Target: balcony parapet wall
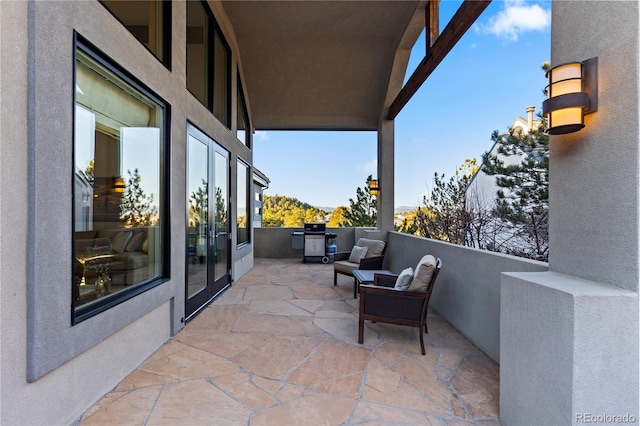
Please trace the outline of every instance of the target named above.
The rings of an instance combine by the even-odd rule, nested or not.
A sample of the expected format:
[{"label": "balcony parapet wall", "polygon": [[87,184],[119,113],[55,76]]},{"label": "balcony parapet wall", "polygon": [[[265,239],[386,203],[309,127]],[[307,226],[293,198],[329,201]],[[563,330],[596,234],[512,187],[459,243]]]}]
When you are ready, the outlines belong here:
[{"label": "balcony parapet wall", "polygon": [[430,308],[438,313],[467,338],[498,363],[500,362],[500,343],[501,275],[505,272],[543,272],[548,270],[548,264],[544,262],[534,261],[509,255],[457,245],[440,241],[390,231],[388,235],[388,251],[385,257],[384,267],[397,272],[409,266],[414,267],[424,254],[431,254],[442,259],[443,267],[438,277],[430,303]]},{"label": "balcony parapet wall", "polygon": [[[292,232],[299,231],[303,231],[303,228],[265,227],[267,228],[254,228],[254,257],[259,258],[298,258],[302,259],[302,249],[292,249]],[[385,239],[383,234],[373,228],[366,228],[343,227],[339,228],[327,228],[327,232],[331,232],[337,234],[336,243],[338,251],[350,251],[358,238],[363,237],[378,239]]]},{"label": "balcony parapet wall", "polygon": [[[336,243],[339,251],[349,251],[357,239],[363,237],[385,239],[388,244],[383,267],[398,273],[407,266],[415,267],[422,256],[426,254],[432,254],[443,259],[443,268],[440,274],[429,306],[494,360],[500,363],[500,307],[501,273],[506,272],[547,272],[548,264],[503,254],[461,246],[430,239],[394,232],[387,233],[386,238],[376,235],[377,231],[363,228],[332,228],[328,231],[337,233]],[[291,237],[292,231],[303,231],[299,228],[255,228],[255,258],[302,258],[302,250],[292,250]]]}]

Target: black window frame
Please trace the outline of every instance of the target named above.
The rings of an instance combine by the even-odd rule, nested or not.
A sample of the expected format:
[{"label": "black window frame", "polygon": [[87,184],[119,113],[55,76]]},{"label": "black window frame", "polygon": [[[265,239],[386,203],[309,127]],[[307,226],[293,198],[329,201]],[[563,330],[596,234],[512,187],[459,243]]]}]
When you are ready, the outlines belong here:
[{"label": "black window frame", "polygon": [[170,71],[171,71],[171,65],[172,27],[172,0],[159,0],[162,4],[162,26],[163,30],[162,43],[163,57],[161,58],[140,40],[138,38],[114,12],[101,0],[99,0],[103,7],[124,27],[128,30],[131,35]]},{"label": "black window frame", "polygon": [[[160,197],[158,211],[162,218],[160,226],[162,251],[160,258],[162,265],[159,276],[153,278],[107,297],[102,298],[86,306],[75,309],[73,301],[73,288],[74,272],[71,266],[69,273],[69,280],[72,284],[72,291],[69,295],[70,305],[71,324],[75,325],[139,295],[166,282],[170,279],[170,263],[171,241],[169,237],[171,220],[169,204],[170,190],[170,173],[169,166],[170,160],[171,109],[170,104],[163,99],[141,81],[81,35],[74,31],[73,59],[73,87],[76,87],[76,73],[77,53],[78,49],[140,92],[147,96],[163,108],[163,139],[160,149]],[[75,131],[72,146],[70,182],[72,190],[72,201],[76,197],[74,180],[75,160]],[[72,106],[73,110],[73,127],[75,130],[75,121],[76,95],[74,89]],[[71,208],[72,229],[75,229],[75,209]],[[72,255],[76,254],[75,238],[72,238]]]},{"label": "black window frame", "polygon": [[236,165],[241,164],[246,167],[245,197],[246,223],[246,240],[241,242],[238,241],[239,228],[238,225],[238,211],[240,204],[238,191],[240,187],[238,179],[239,173],[239,167],[236,166],[236,216],[235,220],[236,226],[236,251],[252,243],[251,234],[253,215],[253,208],[252,167],[244,160],[239,155],[236,159]]},{"label": "black window frame", "polygon": [[[236,119],[237,121],[240,114],[242,114],[243,119],[245,123],[245,140],[241,141],[248,149],[252,150],[252,129],[247,106],[245,98],[244,92],[239,72],[237,74],[237,113],[238,117]],[[237,127],[237,122],[236,125],[236,135],[238,130]]]},{"label": "black window frame", "polygon": [[[229,130],[231,129],[231,121],[232,67],[232,55],[231,48],[224,35],[208,3],[204,0],[198,0],[205,13],[208,20],[207,31],[208,48],[207,57],[207,72],[210,83],[207,88],[207,105],[203,104],[212,115]],[[218,36],[220,40],[227,56],[227,66],[225,67],[226,79],[225,95],[226,99],[225,111],[226,119],[224,122],[216,115],[215,106],[215,40]],[[187,89],[194,97],[200,101],[199,97],[188,89],[188,84]],[[186,67],[189,61],[185,61]]]},{"label": "black window frame", "polygon": [[[226,93],[225,94],[226,101],[225,108],[226,121],[222,122],[216,114],[216,111],[212,107],[212,111],[214,115],[227,129],[231,130],[232,94],[232,54],[231,49],[220,27],[214,17],[213,21],[214,43],[215,41],[215,37],[219,37],[226,54],[227,65],[225,68],[225,78],[226,84],[224,89]],[[213,56],[214,68],[212,74],[212,81],[215,81],[215,46]],[[215,84],[212,84],[213,95],[211,99],[215,106]]]}]

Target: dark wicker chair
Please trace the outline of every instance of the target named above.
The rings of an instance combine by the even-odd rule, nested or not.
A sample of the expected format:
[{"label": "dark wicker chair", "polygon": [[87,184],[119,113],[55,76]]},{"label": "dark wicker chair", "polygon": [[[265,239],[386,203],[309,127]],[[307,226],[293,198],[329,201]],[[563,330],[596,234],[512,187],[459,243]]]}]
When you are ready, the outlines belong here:
[{"label": "dark wicker chair", "polygon": [[[353,277],[353,270],[357,269],[364,270],[381,270],[384,258],[384,254],[386,250],[386,244],[384,241],[361,238],[356,244],[361,246],[368,245],[372,245],[375,247],[374,254],[360,259],[359,265],[348,261],[351,252],[337,252],[334,256],[334,286],[337,286],[337,275],[340,274],[347,275]],[[355,293],[353,297],[357,297]]]},{"label": "dark wicker chair", "polygon": [[427,291],[420,291],[400,290],[393,288],[397,277],[393,275],[374,274],[374,285],[360,285],[359,294],[360,298],[359,315],[358,343],[362,344],[364,336],[364,321],[380,322],[420,328],[420,341],[422,354],[425,355],[424,337],[423,328],[425,333],[428,333],[426,320],[428,304],[435,282],[441,268],[442,262],[438,257]]}]

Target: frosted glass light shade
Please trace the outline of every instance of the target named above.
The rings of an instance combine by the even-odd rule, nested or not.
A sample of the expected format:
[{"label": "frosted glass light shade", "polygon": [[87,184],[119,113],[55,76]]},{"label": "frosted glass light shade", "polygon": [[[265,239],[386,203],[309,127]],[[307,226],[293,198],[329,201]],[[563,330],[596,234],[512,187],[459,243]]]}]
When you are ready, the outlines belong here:
[{"label": "frosted glass light shade", "polygon": [[548,133],[552,135],[570,133],[580,130],[585,127],[584,122],[584,114],[589,108],[590,103],[589,94],[585,92],[584,75],[584,63],[577,62],[559,65],[548,71],[549,84],[548,89],[548,98],[543,104],[543,114],[548,117],[549,123]]}]

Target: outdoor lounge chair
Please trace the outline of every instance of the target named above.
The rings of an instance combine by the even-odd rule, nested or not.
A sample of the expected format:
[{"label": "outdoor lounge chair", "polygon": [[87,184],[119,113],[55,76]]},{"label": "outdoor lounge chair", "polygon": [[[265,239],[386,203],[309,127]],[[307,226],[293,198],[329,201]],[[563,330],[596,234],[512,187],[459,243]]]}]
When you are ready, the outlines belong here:
[{"label": "outdoor lounge chair", "polygon": [[426,354],[424,343],[424,333],[428,333],[426,318],[429,300],[433,290],[434,284],[441,268],[442,262],[429,254],[422,258],[417,267],[408,289],[404,290],[394,287],[399,279],[397,275],[374,274],[374,285],[360,285],[359,292],[360,297],[358,343],[362,344],[364,335],[364,320],[416,327],[420,328],[420,340],[422,355]]},{"label": "outdoor lounge chair", "polygon": [[[362,270],[375,270],[382,269],[382,266],[386,245],[385,241],[362,238],[360,238],[350,252],[337,252],[334,256],[334,286],[337,286],[337,274],[349,275],[353,277],[353,270],[359,269]],[[364,252],[359,249],[366,247]]]}]

